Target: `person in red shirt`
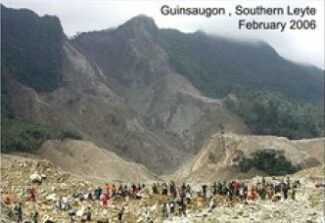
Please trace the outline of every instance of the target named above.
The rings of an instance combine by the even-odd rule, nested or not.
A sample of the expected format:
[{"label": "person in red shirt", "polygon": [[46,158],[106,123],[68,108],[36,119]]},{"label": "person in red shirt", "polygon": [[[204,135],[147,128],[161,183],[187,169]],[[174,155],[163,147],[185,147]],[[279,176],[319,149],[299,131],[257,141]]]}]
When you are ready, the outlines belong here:
[{"label": "person in red shirt", "polygon": [[12,201],[10,196],[8,195],[6,195],[3,200],[4,202],[5,203],[3,204],[10,205]]},{"label": "person in red shirt", "polygon": [[105,208],[109,207],[108,206],[109,197],[107,193],[105,193],[101,195],[100,198],[101,203],[102,201],[102,206]]},{"label": "person in red shirt", "polygon": [[107,194],[109,195],[110,193],[110,189],[111,189],[109,184],[107,183],[106,185],[105,183],[104,190],[106,193]]},{"label": "person in red shirt", "polygon": [[28,200],[34,202],[36,201],[36,192],[34,187],[31,187],[27,189]]},{"label": "person in red shirt", "polygon": [[250,200],[255,200],[256,196],[257,191],[256,193],[256,187],[254,186],[252,186],[250,190],[250,194],[249,192],[247,199]]}]

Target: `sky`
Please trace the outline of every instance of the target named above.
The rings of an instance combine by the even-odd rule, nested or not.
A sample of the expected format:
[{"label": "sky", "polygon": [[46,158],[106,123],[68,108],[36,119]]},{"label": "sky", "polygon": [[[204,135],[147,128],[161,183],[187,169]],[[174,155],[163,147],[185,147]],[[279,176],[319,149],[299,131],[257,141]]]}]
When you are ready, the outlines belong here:
[{"label": "sky", "polygon": [[[237,0],[232,1],[228,0],[214,1],[183,1],[171,0],[173,1],[125,0],[120,1],[114,0],[107,1],[99,0],[11,0],[0,0],[6,7],[17,8],[26,8],[32,10],[41,16],[46,14],[51,15],[55,15],[60,18],[65,34],[71,37],[79,32],[98,30],[117,27],[133,17],[142,14],[152,17],[159,28],[174,28],[184,32],[193,32],[201,30],[207,33],[245,40],[262,40],[270,44],[282,56],[296,62],[314,65],[324,69],[324,0],[266,0],[262,1],[248,0],[243,1]],[[287,29],[283,32],[275,30],[238,30],[238,19],[262,21],[281,21],[288,22],[292,19],[300,19],[299,16],[257,16],[253,17],[247,16],[238,16],[234,14],[236,5],[241,5],[244,7],[254,7],[258,6],[269,7],[288,7],[295,8],[315,7],[317,11],[316,15],[302,18],[302,20],[309,20],[316,19],[317,28],[313,30],[293,30]],[[182,7],[209,7],[226,8],[227,16],[213,16],[208,18],[203,16],[166,16],[161,14],[161,8],[164,4],[173,7],[178,5]],[[232,13],[231,17],[228,16],[228,12]]]}]

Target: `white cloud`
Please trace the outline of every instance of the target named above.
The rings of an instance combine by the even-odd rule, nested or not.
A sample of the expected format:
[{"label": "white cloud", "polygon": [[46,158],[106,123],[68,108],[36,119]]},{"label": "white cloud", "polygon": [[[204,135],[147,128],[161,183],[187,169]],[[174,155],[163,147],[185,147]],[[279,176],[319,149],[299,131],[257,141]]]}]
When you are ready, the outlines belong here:
[{"label": "white cloud", "polygon": [[[175,28],[185,32],[192,32],[199,29],[209,33],[235,37],[243,39],[260,39],[265,41],[272,45],[282,56],[295,61],[312,64],[324,69],[324,0],[311,0],[292,1],[288,0],[278,1],[249,1],[162,1],[102,1],[78,0],[63,1],[65,0],[46,1],[24,0],[19,1],[15,0],[2,0],[3,4],[8,7],[19,8],[28,8],[40,15],[48,14],[53,15],[57,15],[60,19],[65,32],[69,37],[80,31],[87,31],[104,29],[118,26],[129,19],[139,14],[145,14],[154,18],[158,26],[164,28]],[[317,14],[316,18],[318,26],[316,30],[298,30],[300,31],[287,30],[282,33],[278,31],[259,31],[237,30],[239,16],[217,16],[208,18],[201,16],[163,16],[160,12],[160,7],[165,4],[170,6],[207,7],[224,7],[229,11],[234,11],[234,6],[240,4],[247,7],[262,5],[266,7],[285,7],[289,5],[293,7],[304,7],[308,6],[317,8]],[[291,20],[288,16],[261,16],[253,18],[256,20]],[[250,17],[240,17],[244,19],[250,20]]]}]

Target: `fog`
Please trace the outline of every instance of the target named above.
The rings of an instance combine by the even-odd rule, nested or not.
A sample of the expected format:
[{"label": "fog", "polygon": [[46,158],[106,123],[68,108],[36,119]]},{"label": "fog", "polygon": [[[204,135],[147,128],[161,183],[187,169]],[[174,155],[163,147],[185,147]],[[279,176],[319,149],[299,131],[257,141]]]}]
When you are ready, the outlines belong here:
[{"label": "fog", "polygon": [[[202,30],[207,33],[215,34],[244,40],[259,39],[267,42],[275,48],[280,55],[294,61],[302,63],[309,64],[324,68],[324,0],[319,0],[275,1],[243,1],[181,1],[104,1],[74,0],[66,1],[62,0],[42,1],[38,1],[26,0],[22,1],[10,0],[1,0],[6,7],[17,8],[27,8],[32,10],[41,16],[46,14],[59,16],[65,33],[70,37],[74,36],[78,32],[106,29],[116,27],[131,18],[140,14],[144,14],[152,17],[160,28],[174,28],[186,32],[194,32],[198,30]],[[289,5],[292,7],[304,7],[308,6],[317,8],[317,12],[316,16],[302,18],[304,19],[315,19],[318,27],[314,30],[291,30],[287,29],[283,32],[276,30],[238,30],[238,19],[244,19],[249,20],[254,19],[260,21],[288,21],[292,19],[298,19],[298,17],[278,16],[259,16],[255,17],[239,16],[234,15],[234,9],[236,5],[241,5],[247,7],[255,7],[261,5],[265,7],[285,7]],[[231,12],[234,16],[213,16],[209,18],[202,16],[165,16],[161,14],[160,10],[163,5],[187,7],[222,7],[226,8],[227,12]]]}]

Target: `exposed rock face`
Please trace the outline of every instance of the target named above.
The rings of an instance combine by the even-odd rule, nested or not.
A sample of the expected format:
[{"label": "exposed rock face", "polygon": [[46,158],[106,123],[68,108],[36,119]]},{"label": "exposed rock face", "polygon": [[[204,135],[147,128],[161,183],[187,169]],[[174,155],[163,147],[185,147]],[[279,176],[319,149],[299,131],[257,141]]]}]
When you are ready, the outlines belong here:
[{"label": "exposed rock face", "polygon": [[115,94],[105,83],[106,79],[98,68],[94,67],[75,49],[70,44],[66,42],[64,46],[65,58],[63,73],[63,86],[50,93],[38,94],[32,89],[11,81],[12,86],[10,93],[13,99],[12,107],[16,115],[40,124],[59,126],[68,129],[76,130],[82,134],[84,138],[95,142],[105,148],[109,148],[113,151],[125,158],[131,159],[145,164],[158,172],[174,168],[181,158],[187,157],[181,152],[167,144],[160,138],[144,126],[142,118],[128,106],[123,98]]},{"label": "exposed rock face", "polygon": [[220,100],[205,97],[196,89],[192,85],[185,77],[179,74],[170,66],[168,54],[164,48],[159,38],[159,31],[152,19],[144,16],[140,16],[131,20],[114,30],[82,34],[78,37],[74,39],[72,43],[92,61],[98,65],[102,70],[104,75],[115,84],[114,88],[118,88],[118,94],[122,96],[130,107],[143,118],[145,126],[154,132],[166,142],[180,151],[192,152],[197,150],[206,136],[218,130],[219,126],[222,124],[230,131],[243,132],[247,131],[244,124],[237,118],[233,115],[229,114]]}]

